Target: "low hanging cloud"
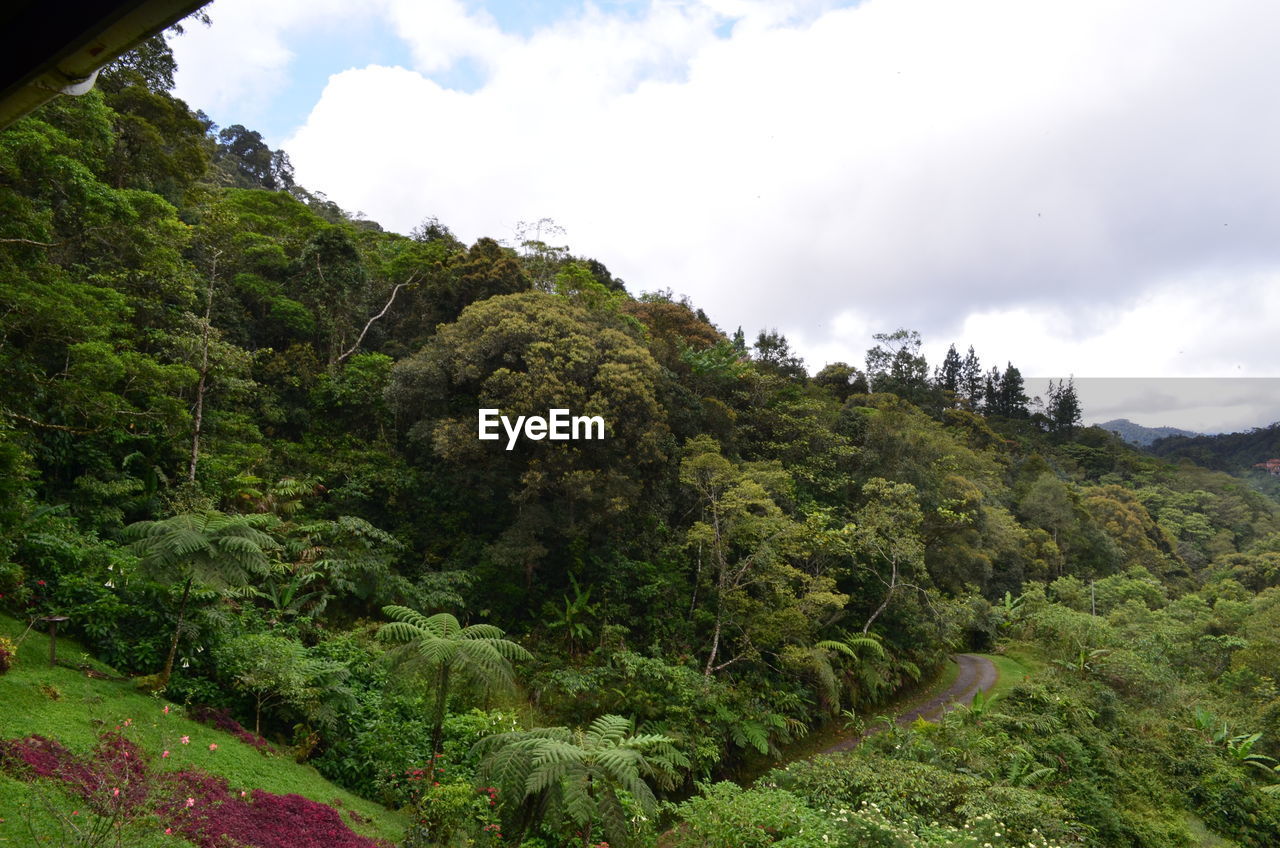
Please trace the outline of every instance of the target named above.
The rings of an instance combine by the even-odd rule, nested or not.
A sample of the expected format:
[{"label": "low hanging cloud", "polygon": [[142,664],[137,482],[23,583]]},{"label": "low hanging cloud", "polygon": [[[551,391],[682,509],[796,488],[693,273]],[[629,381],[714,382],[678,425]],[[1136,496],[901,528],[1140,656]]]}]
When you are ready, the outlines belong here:
[{"label": "low hanging cloud", "polygon": [[[358,67],[333,75],[306,123],[285,144],[303,182],[401,232],[434,214],[464,237],[513,237],[517,222],[550,216],[565,228],[573,251],[602,259],[634,289],[670,288],[688,294],[723,326],[783,328],[815,367],[837,358],[859,363],[873,332],[915,326],[938,354],[950,338],[1038,373],[1274,373],[1266,343],[1280,263],[1280,120],[1269,81],[1280,78],[1280,7],[1264,2],[954,0],[872,0],[856,5],[719,2],[653,3],[619,11],[591,5],[524,36],[504,32],[493,16],[453,0],[378,0],[368,13],[384,15],[410,47],[415,67]],[[470,90],[450,90],[432,78],[466,64],[475,76]],[[1234,309],[1213,293],[1225,289],[1251,309]]]}]

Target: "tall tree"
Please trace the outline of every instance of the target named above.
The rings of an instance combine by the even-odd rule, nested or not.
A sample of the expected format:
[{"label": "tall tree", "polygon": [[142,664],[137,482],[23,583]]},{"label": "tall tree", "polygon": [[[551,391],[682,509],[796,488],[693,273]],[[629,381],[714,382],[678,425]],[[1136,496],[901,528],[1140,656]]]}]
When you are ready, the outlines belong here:
[{"label": "tall tree", "polygon": [[864,636],[901,590],[909,588],[927,596],[926,590],[920,583],[924,576],[924,545],[919,532],[923,519],[914,486],[873,477],[863,488],[867,502],[855,513],[855,523],[850,527],[854,549],[861,563],[884,587],[881,602],[867,619],[862,629]]},{"label": "tall tree", "polygon": [[944,401],[947,406],[955,406],[960,395],[963,364],[953,343],[949,347],[942,364],[935,371],[934,381],[936,387],[944,394]]},{"label": "tall tree", "polygon": [[965,401],[967,408],[973,411],[977,411],[981,405],[981,401],[983,386],[983,375],[979,359],[975,352],[974,346],[970,345],[961,366],[958,384],[958,391]]},{"label": "tall tree", "polygon": [[873,336],[878,344],[867,351],[866,358],[867,375],[871,383],[871,388],[877,392],[890,392],[919,405],[928,393],[928,368],[926,359],[921,353],[922,339],[917,331],[900,328],[892,333],[880,333]]},{"label": "tall tree", "polygon": [[776,463],[751,463],[737,466],[722,455],[716,442],[704,435],[690,439],[680,470],[680,481],[697,497],[702,515],[686,533],[686,545],[695,555],[693,614],[709,626],[707,657],[702,671],[708,677],[741,661],[759,657],[763,651],[778,652],[788,643],[807,642],[813,638],[813,629],[842,607],[848,598],[834,591],[834,581],[795,566],[810,556],[824,534],[818,526],[795,521],[781,511],[771,492],[780,494],[791,485],[789,477]]},{"label": "tall tree", "polygon": [[1027,418],[1029,414],[1028,405],[1031,399],[1026,395],[1024,381],[1020,371],[1011,363],[1007,363],[1007,367],[1002,375],[999,388],[1000,408],[1002,414],[1010,418]]},{"label": "tall tree", "polygon": [[753,348],[755,352],[755,361],[766,371],[789,379],[801,379],[807,376],[802,359],[791,351],[789,343],[785,337],[775,329],[759,332]]},{"label": "tall tree", "polygon": [[1070,439],[1082,420],[1082,411],[1077,393],[1074,387],[1073,378],[1069,378],[1065,384],[1060,379],[1055,383],[1051,381],[1047,391],[1048,401],[1046,412],[1051,431]]}]

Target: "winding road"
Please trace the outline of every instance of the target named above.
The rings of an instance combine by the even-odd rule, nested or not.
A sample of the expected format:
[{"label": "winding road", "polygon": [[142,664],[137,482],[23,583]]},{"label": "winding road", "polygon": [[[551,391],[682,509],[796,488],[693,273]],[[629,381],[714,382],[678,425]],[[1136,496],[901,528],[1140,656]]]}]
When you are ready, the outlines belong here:
[{"label": "winding road", "polygon": [[[998,674],[995,666],[988,658],[973,654],[958,654],[953,657],[959,667],[956,679],[948,688],[897,716],[896,723],[900,726],[907,726],[919,718],[936,719],[952,704],[969,702],[978,691],[987,691],[995,684]],[[880,728],[871,728],[856,736],[844,739],[820,753],[831,754],[850,750],[870,735],[879,732]]]}]

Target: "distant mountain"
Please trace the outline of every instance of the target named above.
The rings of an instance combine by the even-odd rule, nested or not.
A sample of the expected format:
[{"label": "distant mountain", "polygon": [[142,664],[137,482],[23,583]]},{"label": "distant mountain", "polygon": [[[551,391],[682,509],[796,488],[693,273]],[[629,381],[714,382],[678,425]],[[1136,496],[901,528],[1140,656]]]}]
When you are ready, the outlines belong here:
[{"label": "distant mountain", "polygon": [[1137,424],[1127,419],[1116,419],[1097,425],[1103,429],[1117,433],[1125,441],[1139,446],[1148,447],[1158,439],[1174,436],[1196,437],[1203,434],[1172,427],[1148,427]]}]

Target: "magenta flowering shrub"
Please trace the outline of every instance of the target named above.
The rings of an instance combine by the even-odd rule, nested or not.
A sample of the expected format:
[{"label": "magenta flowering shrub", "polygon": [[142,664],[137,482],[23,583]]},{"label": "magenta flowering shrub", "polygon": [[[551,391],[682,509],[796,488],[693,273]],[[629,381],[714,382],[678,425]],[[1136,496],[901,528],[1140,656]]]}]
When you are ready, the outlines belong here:
[{"label": "magenta flowering shrub", "polygon": [[227,845],[244,845],[259,848],[378,848],[379,842],[353,833],[336,810],[329,806],[294,794],[280,795],[259,790],[244,794],[232,793],[222,778],[196,771],[185,771],[175,774],[174,794],[161,808],[161,815],[182,836],[201,848],[222,848]]},{"label": "magenta flowering shrub", "polygon": [[231,717],[229,710],[215,708],[207,706],[196,706],[187,711],[189,718],[233,735],[241,741],[267,754],[273,750],[270,744],[262,737],[248,730]]},{"label": "magenta flowering shrub", "polygon": [[41,777],[61,782],[99,815],[132,819],[155,813],[161,827],[176,833],[202,848],[224,848],[230,844],[247,848],[382,848],[386,844],[353,833],[333,807],[292,794],[280,795],[260,790],[232,792],[225,779],[193,768],[176,772],[155,771],[139,747],[118,730],[102,734],[94,752],[79,756],[56,741],[39,736],[0,741],[0,769],[23,778]]},{"label": "magenta flowering shrub", "polygon": [[55,779],[65,784],[76,794],[83,798],[97,814],[112,816],[126,809],[138,808],[147,800],[149,779],[147,763],[140,749],[117,731],[102,734],[94,751],[86,757],[77,756],[56,741],[39,736],[0,742],[0,766],[7,771]]}]

